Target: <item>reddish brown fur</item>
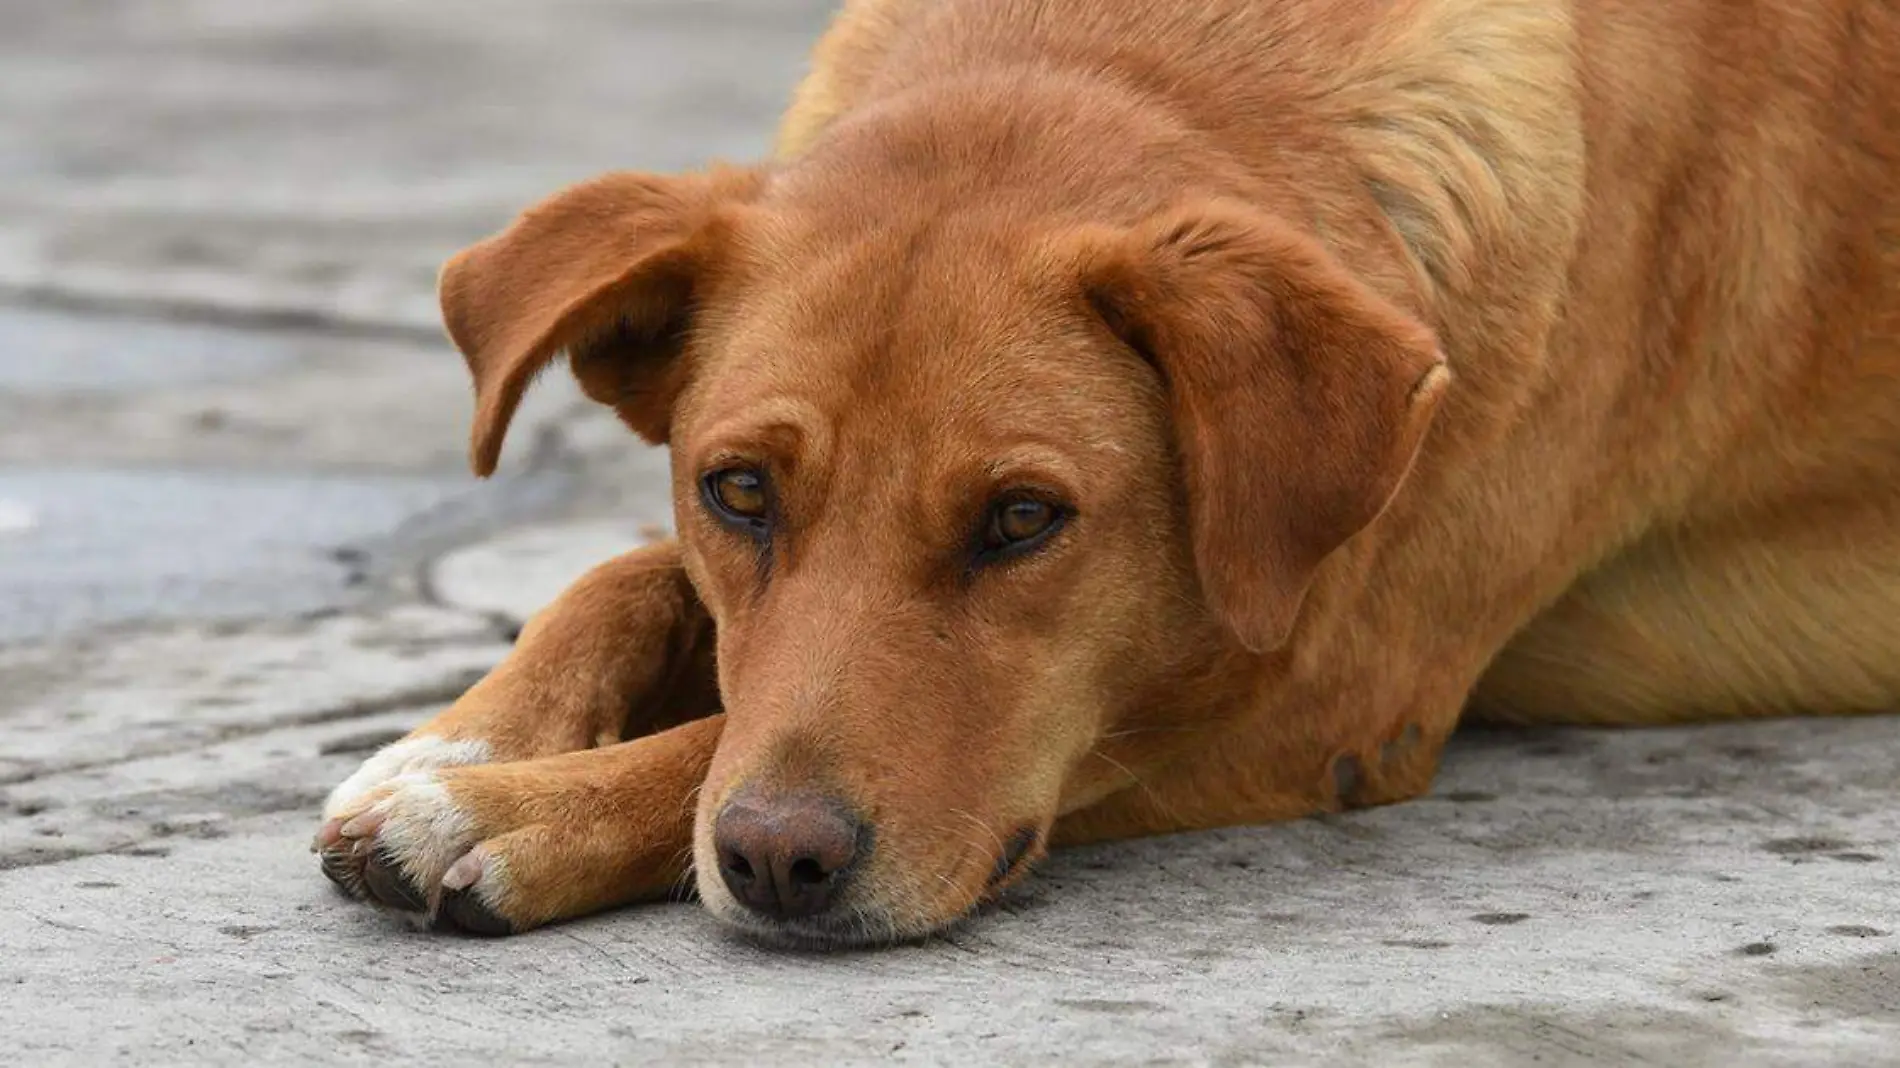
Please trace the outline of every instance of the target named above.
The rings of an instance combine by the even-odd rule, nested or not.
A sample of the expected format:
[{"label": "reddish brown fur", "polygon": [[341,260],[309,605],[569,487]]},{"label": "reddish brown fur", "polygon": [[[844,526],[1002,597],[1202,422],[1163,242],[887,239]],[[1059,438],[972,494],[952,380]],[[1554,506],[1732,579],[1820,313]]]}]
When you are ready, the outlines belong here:
[{"label": "reddish brown fur", "polygon": [[[716,634],[718,715],[596,752],[440,773],[493,867],[482,898],[515,929],[663,892],[692,847],[709,907],[752,927],[711,871],[710,822],[736,788],[821,789],[848,799],[877,827],[877,847],[852,891],[850,923],[758,929],[810,941],[909,935],[952,921],[983,897],[1007,835],[1095,839],[1278,818],[1417,795],[1464,710],[1507,720],[1623,722],[1889,707],[1900,685],[1900,13],[1862,1],[1228,0],[1193,4],[856,0],[822,43],[770,164],[682,177],[613,174],[560,194],[444,270],[444,316],[477,381],[474,464],[486,473],[526,382],[564,349],[588,393],[673,452],[679,542],[609,563],[545,613],[512,658],[420,736],[483,738],[509,761],[618,740],[615,710],[639,707],[630,736],[711,710],[705,638]],[[1072,503],[1076,518],[1039,554],[973,574],[960,556],[986,500],[1025,485]],[[773,473],[781,516],[768,562],[700,506],[700,475],[738,459]],[[385,788],[334,814],[322,837],[337,863],[338,821],[390,796]]]}]

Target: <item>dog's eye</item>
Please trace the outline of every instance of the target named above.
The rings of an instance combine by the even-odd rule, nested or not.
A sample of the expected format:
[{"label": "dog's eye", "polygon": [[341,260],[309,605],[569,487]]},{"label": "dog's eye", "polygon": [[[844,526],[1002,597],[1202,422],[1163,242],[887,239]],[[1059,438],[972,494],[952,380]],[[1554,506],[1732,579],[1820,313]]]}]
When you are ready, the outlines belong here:
[{"label": "dog's eye", "polygon": [[1003,499],[991,507],[982,536],[979,557],[984,560],[1001,558],[1026,552],[1038,546],[1059,528],[1064,518],[1064,512],[1054,504],[1036,498],[1016,496]]},{"label": "dog's eye", "polygon": [[741,467],[730,467],[713,472],[702,479],[702,493],[710,510],[727,523],[763,532],[770,506],[769,495],[764,474],[756,469]]},{"label": "dog's eye", "polygon": [[1027,499],[1020,499],[1001,504],[994,513],[992,544],[1003,544],[1027,541],[1043,533],[1055,522],[1056,514],[1054,508],[1045,502]]}]

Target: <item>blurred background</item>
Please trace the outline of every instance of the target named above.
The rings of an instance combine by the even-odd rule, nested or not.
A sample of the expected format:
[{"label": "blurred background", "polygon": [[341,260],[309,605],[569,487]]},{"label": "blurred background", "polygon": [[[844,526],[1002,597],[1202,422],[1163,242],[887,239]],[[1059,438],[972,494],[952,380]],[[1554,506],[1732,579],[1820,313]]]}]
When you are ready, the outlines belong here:
[{"label": "blurred background", "polygon": [[441,260],[563,184],[611,168],[674,169],[760,155],[830,6],[825,0],[165,0],[0,1],[0,642],[21,642],[132,621],[269,617],[334,609],[401,590],[441,550],[516,524],[586,513],[665,523],[666,501],[653,495],[659,459],[585,409],[563,374],[549,374],[514,434],[504,477],[479,485],[462,466],[470,393],[460,360],[441,335],[433,282]]}]

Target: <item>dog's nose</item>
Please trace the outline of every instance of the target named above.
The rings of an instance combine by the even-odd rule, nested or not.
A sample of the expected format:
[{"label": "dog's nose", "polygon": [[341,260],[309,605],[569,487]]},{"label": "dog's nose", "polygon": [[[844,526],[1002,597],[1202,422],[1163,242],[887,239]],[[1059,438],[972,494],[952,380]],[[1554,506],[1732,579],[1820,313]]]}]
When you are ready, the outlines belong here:
[{"label": "dog's nose", "polygon": [[766,795],[743,791],[728,802],[715,822],[714,839],[722,879],[735,898],[753,911],[777,920],[813,916],[829,908],[858,854],[862,826],[846,806],[832,798],[807,792]]}]

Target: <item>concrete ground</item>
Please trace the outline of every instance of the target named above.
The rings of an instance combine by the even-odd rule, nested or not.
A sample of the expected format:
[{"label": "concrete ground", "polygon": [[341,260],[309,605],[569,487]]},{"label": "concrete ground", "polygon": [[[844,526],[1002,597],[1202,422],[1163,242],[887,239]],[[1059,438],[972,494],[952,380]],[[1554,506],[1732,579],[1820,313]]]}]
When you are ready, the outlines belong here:
[{"label": "concrete ground", "polygon": [[1900,719],[1794,722],[1667,731],[1492,733],[1459,740],[1430,799],[1348,816],[1061,853],[1004,905],[923,946],[819,958],[765,951],[727,937],[691,905],[646,908],[494,942],[413,934],[333,893],[305,849],[321,794],[369,751],[450,698],[504,653],[508,626],[572,575],[667,519],[660,458],[555,382],[536,397],[501,478],[479,485],[461,467],[468,387],[436,327],[431,280],[440,258],[562,182],[613,166],[667,167],[756,154],[822,20],[822,0],[179,0],[0,4],[0,1054],[8,1064],[859,1062],[1900,1065]]}]

